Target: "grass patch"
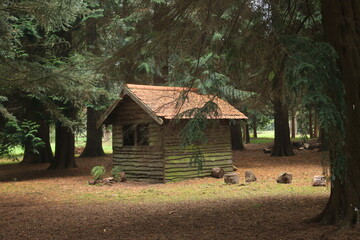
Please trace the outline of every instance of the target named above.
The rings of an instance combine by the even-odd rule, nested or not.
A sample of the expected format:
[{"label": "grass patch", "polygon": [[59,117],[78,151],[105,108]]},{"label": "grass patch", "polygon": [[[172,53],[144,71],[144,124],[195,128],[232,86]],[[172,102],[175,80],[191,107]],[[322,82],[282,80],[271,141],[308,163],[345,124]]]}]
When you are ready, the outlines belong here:
[{"label": "grass patch", "polygon": [[288,196],[288,197],[301,195],[302,196],[315,196],[328,194],[328,189],[324,188],[315,188],[310,186],[302,186],[279,184],[273,183],[269,184],[259,183],[228,185],[224,184],[222,180],[215,183],[207,184],[183,185],[173,186],[171,182],[161,187],[138,190],[122,189],[121,192],[114,190],[103,190],[100,192],[85,193],[74,196],[78,201],[85,203],[89,201],[96,202],[112,201],[126,203],[153,203],[168,202],[173,203],[191,201],[209,201],[213,200],[240,199],[250,199],[264,197],[279,197]]},{"label": "grass patch", "polygon": [[270,138],[251,138],[250,143],[258,144],[265,143],[271,143],[275,140],[274,139]]}]

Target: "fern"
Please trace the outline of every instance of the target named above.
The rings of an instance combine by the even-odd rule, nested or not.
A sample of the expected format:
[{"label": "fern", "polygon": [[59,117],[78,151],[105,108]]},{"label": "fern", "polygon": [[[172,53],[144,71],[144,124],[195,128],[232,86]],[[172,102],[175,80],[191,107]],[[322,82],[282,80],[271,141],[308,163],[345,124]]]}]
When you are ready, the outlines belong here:
[{"label": "fern", "polygon": [[123,171],[122,170],[120,166],[114,166],[111,171],[111,173],[115,181],[118,182],[120,178],[119,173]]},{"label": "fern", "polygon": [[91,175],[92,175],[94,180],[96,181],[99,180],[105,175],[106,171],[105,167],[103,166],[97,166],[93,167],[91,171]]},{"label": "fern", "polygon": [[44,144],[41,139],[37,136],[37,132],[39,127],[39,125],[34,122],[26,120],[22,122],[14,121],[8,121],[5,126],[0,132],[0,156],[7,156],[12,157],[11,153],[13,149],[17,146],[21,146],[23,148],[27,147],[31,151],[38,154],[38,149],[44,146]]},{"label": "fern", "polygon": [[286,76],[288,80],[289,86],[295,93],[301,93],[302,102],[304,106],[315,106],[318,112],[320,128],[323,129],[327,138],[327,145],[331,151],[330,155],[331,165],[331,170],[332,178],[339,178],[343,180],[345,166],[344,141],[345,131],[344,127],[345,115],[344,90],[343,85],[339,77],[340,73],[336,62],[337,56],[334,49],[327,43],[316,42],[309,39],[296,36],[284,36],[283,41],[290,54],[289,59],[287,63]]}]

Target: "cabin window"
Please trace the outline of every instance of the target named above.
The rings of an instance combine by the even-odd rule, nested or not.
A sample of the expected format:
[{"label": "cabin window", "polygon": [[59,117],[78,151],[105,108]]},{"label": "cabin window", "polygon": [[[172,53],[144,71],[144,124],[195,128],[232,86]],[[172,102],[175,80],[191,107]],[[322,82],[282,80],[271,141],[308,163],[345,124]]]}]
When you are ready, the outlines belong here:
[{"label": "cabin window", "polygon": [[129,124],[123,126],[123,145],[126,146],[134,146],[135,144],[135,130],[133,125]]},{"label": "cabin window", "polygon": [[140,124],[136,125],[130,124],[128,124],[123,126],[123,145],[126,146],[147,146],[149,145],[148,132],[148,124]]},{"label": "cabin window", "polygon": [[137,145],[142,146],[147,146],[149,145],[148,134],[148,124],[141,124],[137,125]]}]

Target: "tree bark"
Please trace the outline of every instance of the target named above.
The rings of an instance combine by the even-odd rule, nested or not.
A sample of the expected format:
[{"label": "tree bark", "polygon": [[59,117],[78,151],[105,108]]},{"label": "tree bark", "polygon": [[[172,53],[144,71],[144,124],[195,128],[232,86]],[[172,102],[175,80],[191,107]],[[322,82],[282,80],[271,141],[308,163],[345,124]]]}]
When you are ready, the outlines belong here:
[{"label": "tree bark", "polygon": [[244,145],[242,139],[242,134],[240,121],[236,121],[236,123],[234,124],[230,124],[231,141],[232,149],[233,150],[244,150]]},{"label": "tree bark", "polygon": [[55,132],[56,130],[55,145],[55,154],[53,162],[51,164],[48,169],[53,169],[72,168],[76,168],[77,166],[75,160],[74,153],[75,155],[74,149],[75,151],[75,138],[74,134],[70,128],[62,125],[62,124],[57,122]]},{"label": "tree bark", "polygon": [[247,122],[245,125],[245,141],[246,143],[250,143],[250,136],[249,125]]},{"label": "tree bark", "polygon": [[312,111],[310,107],[308,114],[309,112],[309,133],[310,139],[313,139],[314,138],[313,129],[313,122]]},{"label": "tree bark", "polygon": [[[169,70],[168,61],[169,55],[168,51],[169,47],[169,43],[166,38],[161,44],[163,50],[154,52],[154,56],[155,64],[158,69],[153,76],[153,82],[155,85],[164,84],[166,83],[169,74]],[[169,20],[167,16],[169,10],[166,4],[159,3],[161,4],[156,3],[154,6],[154,13],[152,21],[153,25],[153,34],[160,35],[164,33],[168,28]]]},{"label": "tree bark", "polygon": [[318,138],[318,116],[317,111],[315,111],[314,120],[314,133],[313,137],[316,138]]},{"label": "tree bark", "polygon": [[275,134],[274,147],[272,151],[272,156],[290,156],[294,155],[290,139],[290,134],[288,114],[288,109],[286,105],[282,100],[280,97],[277,97],[274,102],[274,114]]},{"label": "tree bark", "polygon": [[254,139],[258,138],[257,133],[257,119],[256,115],[254,115],[253,122],[253,138],[256,138]]},{"label": "tree bark", "polygon": [[105,154],[102,147],[102,128],[98,128],[96,127],[96,123],[100,116],[99,112],[88,106],[87,111],[87,134],[86,145],[83,151],[80,156],[81,157],[93,157],[104,156]]},{"label": "tree bark", "polygon": [[296,117],[296,112],[293,108],[291,111],[291,138],[295,138],[296,136],[296,123],[295,125]]},{"label": "tree bark", "polygon": [[[360,53],[360,4],[358,0],[322,0],[322,13],[325,39],[333,45],[339,56],[339,64],[341,72],[341,77],[345,90],[346,117],[345,126],[345,154],[346,158],[344,162],[342,176],[333,176],[330,198],[326,206],[319,219],[322,223],[329,224],[339,224],[347,226],[354,224],[358,224],[360,219],[359,213],[360,205],[360,139],[358,135],[360,131]],[[331,166],[333,170],[336,166],[332,161]]]},{"label": "tree bark", "polygon": [[37,134],[38,137],[43,141],[44,145],[44,146],[38,149],[38,153],[35,153],[29,149],[29,146],[25,146],[25,149],[23,159],[21,163],[22,164],[29,164],[44,163],[48,163],[52,161],[53,159],[53,154],[50,143],[50,129],[49,125],[47,121],[43,121],[39,122],[39,128]]}]

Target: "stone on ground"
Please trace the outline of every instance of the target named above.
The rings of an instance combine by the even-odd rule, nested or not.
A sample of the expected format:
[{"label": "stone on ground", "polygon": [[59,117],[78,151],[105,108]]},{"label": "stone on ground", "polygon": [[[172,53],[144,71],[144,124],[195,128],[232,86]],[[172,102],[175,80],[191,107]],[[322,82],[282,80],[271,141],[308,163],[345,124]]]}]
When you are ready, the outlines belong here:
[{"label": "stone on ground", "polygon": [[314,177],[313,181],[312,186],[326,186],[326,180],[325,176],[314,176]]},{"label": "stone on ground", "polygon": [[222,168],[218,168],[218,167],[216,168],[212,168],[211,175],[212,177],[217,178],[221,178],[223,177],[225,173],[223,169]]},{"label": "stone on ground", "polygon": [[257,179],[253,172],[251,171],[245,171],[245,182],[255,182]]},{"label": "stone on ground", "polygon": [[288,184],[292,182],[292,176],[293,178],[292,174],[284,173],[280,175],[277,180],[277,183]]},{"label": "stone on ground", "polygon": [[224,177],[224,182],[227,184],[238,184],[240,179],[239,175],[236,173],[227,173],[229,174],[225,174]]}]

